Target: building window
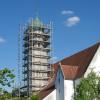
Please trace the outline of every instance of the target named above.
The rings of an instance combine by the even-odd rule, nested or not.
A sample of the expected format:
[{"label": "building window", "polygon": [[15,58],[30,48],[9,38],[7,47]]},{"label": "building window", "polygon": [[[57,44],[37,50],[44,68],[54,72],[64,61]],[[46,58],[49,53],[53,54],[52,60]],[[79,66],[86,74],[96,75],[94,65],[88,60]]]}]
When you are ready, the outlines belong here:
[{"label": "building window", "polygon": [[60,85],[60,76],[58,80],[58,81]]}]

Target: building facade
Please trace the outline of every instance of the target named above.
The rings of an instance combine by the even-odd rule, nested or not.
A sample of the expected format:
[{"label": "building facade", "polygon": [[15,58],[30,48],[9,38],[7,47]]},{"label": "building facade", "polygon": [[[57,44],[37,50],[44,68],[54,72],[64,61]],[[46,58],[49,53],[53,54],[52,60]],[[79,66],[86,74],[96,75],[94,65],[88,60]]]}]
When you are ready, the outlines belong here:
[{"label": "building facade", "polygon": [[100,75],[100,43],[98,43],[86,49],[75,54],[60,61],[59,60],[60,64],[58,63],[54,64],[55,70],[56,68],[55,73],[55,75],[53,81],[52,79],[52,83],[53,83],[55,84],[51,84],[51,83],[45,88],[40,93],[41,100],[50,100],[50,97],[54,99],[51,100],[74,100],[75,89],[80,82],[82,77],[87,77],[88,74],[92,71],[93,71],[98,75]]}]

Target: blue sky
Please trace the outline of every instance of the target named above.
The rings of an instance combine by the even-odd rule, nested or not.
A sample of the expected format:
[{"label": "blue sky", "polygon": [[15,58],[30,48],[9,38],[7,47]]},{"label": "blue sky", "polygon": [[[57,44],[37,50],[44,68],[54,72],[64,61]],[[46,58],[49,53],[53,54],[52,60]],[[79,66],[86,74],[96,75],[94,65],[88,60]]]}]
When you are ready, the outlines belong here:
[{"label": "blue sky", "polygon": [[14,69],[17,73],[17,57],[18,51],[17,53],[18,47],[18,43],[17,42],[18,40],[19,24],[21,24],[23,25],[29,21],[29,18],[33,17],[34,19],[36,16],[36,12],[38,9],[40,19],[46,24],[50,22],[48,21],[52,21],[53,23],[53,56],[55,60],[59,60],[63,58],[81,50],[89,46],[94,44],[99,41],[100,41],[100,0],[0,0],[0,67],[8,67]]}]

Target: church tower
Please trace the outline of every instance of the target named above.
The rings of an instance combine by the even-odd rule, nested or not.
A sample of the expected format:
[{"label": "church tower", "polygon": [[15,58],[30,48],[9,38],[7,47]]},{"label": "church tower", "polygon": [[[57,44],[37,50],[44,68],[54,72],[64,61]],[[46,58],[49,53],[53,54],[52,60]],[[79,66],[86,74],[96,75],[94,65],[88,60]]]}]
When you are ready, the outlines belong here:
[{"label": "church tower", "polygon": [[24,77],[23,78],[24,84],[23,88],[25,92],[26,91],[29,97],[32,93],[37,93],[39,91],[48,84],[48,80],[50,79],[51,68],[50,64],[51,52],[51,39],[52,25],[51,23],[47,25],[46,25],[43,23],[42,22],[37,16],[36,19],[33,20],[33,18],[31,21],[24,30],[23,35],[23,73]]}]

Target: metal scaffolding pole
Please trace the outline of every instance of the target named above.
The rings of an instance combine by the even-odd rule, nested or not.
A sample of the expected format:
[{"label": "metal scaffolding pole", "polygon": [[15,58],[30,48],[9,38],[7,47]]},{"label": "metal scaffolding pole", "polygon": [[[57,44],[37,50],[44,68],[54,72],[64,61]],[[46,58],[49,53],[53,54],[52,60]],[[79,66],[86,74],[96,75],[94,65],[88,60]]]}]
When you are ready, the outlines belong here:
[{"label": "metal scaffolding pole", "polygon": [[20,74],[21,66],[21,25],[19,25],[20,28],[18,34],[18,96],[20,100],[20,87],[21,85],[20,76],[21,72]]}]

